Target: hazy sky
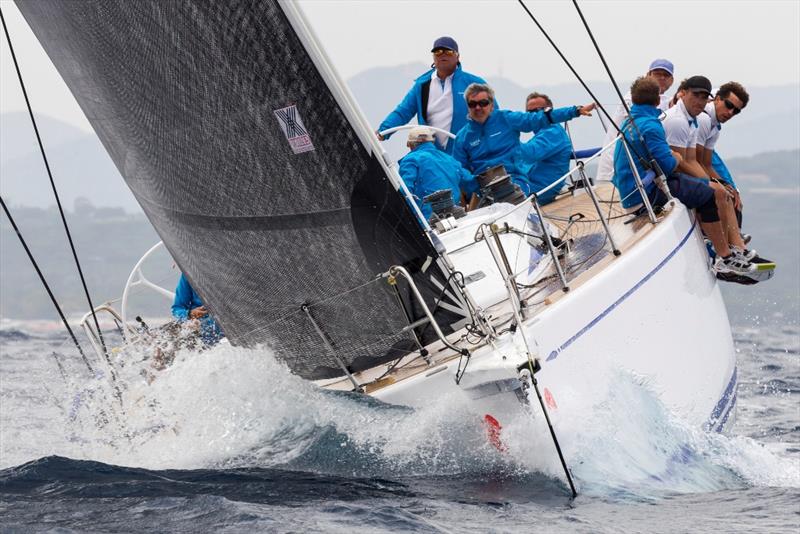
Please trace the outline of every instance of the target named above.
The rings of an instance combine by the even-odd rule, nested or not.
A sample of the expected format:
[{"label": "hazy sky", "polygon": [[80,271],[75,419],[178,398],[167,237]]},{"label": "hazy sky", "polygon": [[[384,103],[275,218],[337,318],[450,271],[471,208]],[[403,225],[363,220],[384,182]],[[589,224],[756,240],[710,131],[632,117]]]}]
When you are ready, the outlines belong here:
[{"label": "hazy sky", "polygon": [[[651,59],[665,56],[676,64],[676,80],[694,74],[706,74],[716,85],[735,78],[749,87],[800,83],[800,0],[655,1],[582,1],[580,5],[617,79],[628,80],[645,71]],[[430,61],[430,45],[438,35],[451,35],[459,42],[464,69],[485,77],[501,75],[527,87],[575,81],[516,1],[449,0],[445,1],[393,0],[301,0],[301,5],[327,52],[345,80],[371,67]],[[0,0],[35,110],[89,129],[88,124],[14,5],[8,0]],[[606,80],[605,74],[571,2],[564,0],[527,0],[526,3],[586,80]],[[4,37],[1,45],[0,111],[25,109]]]}]

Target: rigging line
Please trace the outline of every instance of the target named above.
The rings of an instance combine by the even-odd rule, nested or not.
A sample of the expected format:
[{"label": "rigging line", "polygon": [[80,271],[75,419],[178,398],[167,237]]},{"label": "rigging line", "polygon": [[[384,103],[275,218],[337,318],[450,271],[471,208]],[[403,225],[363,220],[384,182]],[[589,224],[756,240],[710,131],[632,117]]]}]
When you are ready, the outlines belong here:
[{"label": "rigging line", "polygon": [[[630,109],[622,94],[620,89],[594,36],[577,2],[577,0],[572,0],[572,1],[587,32],[616,92],[625,110],[626,114],[630,117]],[[636,135],[641,139],[643,139],[638,127],[632,119],[630,121],[636,131]],[[642,143],[644,147],[649,159],[653,159],[649,149],[645,143]]]},{"label": "rigging line", "polygon": [[91,374],[96,373],[86,356],[73,331],[64,315],[62,310],[50,288],[45,278],[20,231],[1,196],[0,201],[2,208],[9,220],[37,274],[53,304],[66,329],[79,352],[81,357]]},{"label": "rigging line", "polygon": [[595,103],[597,107],[604,114],[620,135],[624,142],[640,160],[645,168],[650,169],[650,163],[642,157],[630,141],[626,137],[621,129],[614,121],[608,112],[581,77],[569,61],[525,4],[523,0],[518,0],[519,3],[547,40],[573,74]]},{"label": "rigging line", "polygon": [[88,289],[76,251],[57,190],[34,115],[11,40],[10,36],[2,10],[0,8],[0,18],[18,78],[37,140],[55,198],[62,221],[74,259],[98,334],[103,350],[104,355],[108,363],[111,370],[111,375],[114,380],[116,379],[110,360],[106,346]]},{"label": "rigging line", "polygon": [[615,90],[627,114],[630,115],[630,110],[628,105],[623,96],[615,79],[597,42],[576,0],[572,0],[572,1],[587,32],[593,44]]}]

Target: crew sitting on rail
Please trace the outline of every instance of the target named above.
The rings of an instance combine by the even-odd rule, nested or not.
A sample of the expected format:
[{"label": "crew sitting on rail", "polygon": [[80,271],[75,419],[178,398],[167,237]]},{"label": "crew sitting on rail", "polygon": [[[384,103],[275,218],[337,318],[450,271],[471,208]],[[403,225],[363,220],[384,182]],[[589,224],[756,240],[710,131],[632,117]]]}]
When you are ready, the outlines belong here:
[{"label": "crew sitting on rail", "polygon": [[224,335],[218,323],[209,314],[198,294],[194,290],[182,273],[176,288],[174,301],[171,309],[173,317],[180,323],[188,323],[193,328],[197,329],[200,339],[207,345],[212,345],[218,342]]},{"label": "crew sitting on rail", "polygon": [[[485,83],[484,79],[462,70],[458,45],[453,38],[444,36],[436,39],[432,46],[433,62],[432,69],[419,76],[398,106],[384,119],[376,133],[379,140],[383,140],[391,135],[382,136],[379,132],[395,127],[407,124],[415,115],[420,125],[429,125],[456,134],[466,123],[467,109],[463,97],[466,87],[472,83]],[[453,141],[445,134],[435,133],[436,146],[451,155],[453,150]]]},{"label": "crew sitting on rail", "polygon": [[[721,224],[714,193],[707,182],[676,171],[682,159],[681,153],[673,152],[667,142],[664,127],[659,120],[661,112],[657,106],[660,101],[659,84],[649,77],[639,77],[631,87],[632,105],[630,117],[624,121],[622,128],[639,175],[643,177],[647,173],[641,160],[653,158],[667,177],[667,184],[671,194],[680,200],[688,208],[697,210],[702,229],[712,242],[718,254],[713,268],[717,274],[733,274],[745,277],[755,272],[755,266],[736,255],[730,249]],[[615,149],[615,171],[613,181],[621,196],[623,208],[632,208],[644,202],[637,190],[633,172],[620,139]],[[645,188],[652,206],[664,206],[669,199],[652,181]]]},{"label": "crew sitting on rail", "polygon": [[452,193],[454,205],[462,204],[462,192],[476,204],[478,187],[476,179],[466,170],[450,155],[436,148],[434,144],[434,132],[426,126],[418,126],[409,131],[407,146],[411,151],[399,161],[399,172],[406,185],[426,219],[430,219],[433,212],[430,204],[422,202],[425,197],[439,190],[449,189]]},{"label": "crew sitting on rail", "polygon": [[579,116],[589,116],[596,104],[566,107],[553,110],[549,109],[529,113],[495,109],[494,90],[486,84],[473,83],[465,90],[465,98],[469,111],[468,123],[457,133],[453,155],[465,168],[475,175],[502,164],[514,183],[518,185],[527,196],[534,190],[526,174],[527,167],[521,160],[519,152],[520,142],[519,137],[521,132],[531,132],[540,130],[549,125],[568,121]]},{"label": "crew sitting on rail", "polygon": [[[573,151],[570,139],[563,127],[557,124],[547,124],[534,131],[535,135],[532,139],[520,145],[520,157],[523,164],[530,166],[526,173],[533,192],[537,192],[552,184],[569,172],[570,160]],[[526,112],[531,113],[551,109],[553,105],[551,100],[547,95],[534,92],[529,95],[526,100]],[[554,200],[562,187],[563,183],[545,192],[537,197],[540,204],[547,204]]]},{"label": "crew sitting on rail", "polygon": [[[749,95],[743,86],[736,82],[728,82],[720,87],[717,91],[714,100],[706,104],[704,111],[697,116],[698,126],[695,149],[697,160],[711,181],[716,183],[725,188],[732,204],[737,225],[731,231],[737,233],[741,244],[748,245],[741,234],[742,218],[742,204],[740,195],[727,168],[717,154],[717,164],[715,165],[714,150],[718,139],[721,133],[722,125],[740,113],[749,102]],[[746,259],[755,263],[763,263],[770,261],[759,257],[755,250],[745,248],[740,250]]]},{"label": "crew sitting on rail", "polygon": [[674,106],[667,111],[663,123],[667,140],[672,150],[681,154],[683,160],[678,167],[678,171],[701,180],[713,190],[724,235],[734,255],[747,263],[772,264],[769,260],[760,259],[754,250],[747,250],[741,235],[734,206],[733,196],[722,182],[709,180],[710,173],[699,160],[697,154],[706,154],[702,144],[698,153],[698,136],[703,135],[702,143],[709,142],[705,139],[711,135],[709,123],[702,134],[699,128],[699,119],[708,105],[712,92],[712,83],[705,76],[693,76],[681,83],[679,98]]}]

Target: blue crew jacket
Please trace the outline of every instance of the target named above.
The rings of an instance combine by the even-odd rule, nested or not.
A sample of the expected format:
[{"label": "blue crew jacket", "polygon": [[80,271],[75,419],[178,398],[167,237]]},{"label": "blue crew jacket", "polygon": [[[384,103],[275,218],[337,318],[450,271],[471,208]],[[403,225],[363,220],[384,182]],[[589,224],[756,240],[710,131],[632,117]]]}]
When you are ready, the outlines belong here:
[{"label": "blue crew jacket", "polygon": [[726,165],[719,154],[715,151],[713,151],[712,156],[712,167],[719,175],[724,181],[731,185],[734,189],[738,190],[738,189],[732,176]]},{"label": "blue crew jacket", "polygon": [[[537,192],[553,183],[569,172],[572,144],[564,128],[555,124],[550,124],[536,131],[534,137],[529,141],[520,145],[520,157],[523,163],[529,165],[526,174],[531,187],[531,192]],[[537,198],[542,205],[553,202],[562,186],[556,186]]]},{"label": "blue crew jacket", "polygon": [[[426,113],[422,105],[422,88],[426,82],[430,82],[434,69],[430,69],[415,80],[414,84],[397,107],[385,118],[378,128],[379,132],[386,129],[407,124],[416,115],[418,124],[423,125],[427,124],[424,118]],[[452,79],[451,83],[453,102],[453,113],[450,132],[456,134],[466,123],[468,111],[464,95],[466,88],[473,83],[487,83],[482,78],[466,72],[458,65]],[[451,138],[443,150],[452,155],[454,142]],[[441,148],[437,142],[437,147]]]},{"label": "blue crew jacket", "polygon": [[532,132],[540,130],[551,124],[566,122],[579,115],[577,105],[552,110],[548,116],[544,111],[530,112],[521,112],[495,109],[483,124],[468,118],[466,125],[459,131],[455,140],[453,156],[469,171],[477,175],[494,166],[502,164],[511,176],[513,182],[520,186],[527,195],[531,192],[531,186],[526,173],[530,164],[524,163],[519,152],[520,143],[519,136],[521,132]]},{"label": "blue crew jacket", "polygon": [[[175,292],[175,296],[171,310],[173,315],[180,323],[189,320],[189,313],[192,309],[203,306],[203,302],[191,286],[185,276],[181,273]],[[209,315],[200,319],[200,338],[207,344],[211,344],[215,343],[223,336],[222,331],[217,322]]]},{"label": "blue crew jacket", "polygon": [[462,189],[468,196],[478,191],[476,179],[451,156],[436,148],[433,143],[429,142],[419,145],[399,161],[399,173],[419,206],[425,218],[429,219],[433,212],[430,204],[422,202],[423,198],[439,190],[448,189],[452,191],[452,196],[455,206],[460,204]]},{"label": "blue crew jacket", "polygon": [[[673,173],[678,164],[667,142],[663,126],[659,119],[661,110],[654,105],[632,104],[630,116],[623,122],[621,129],[635,150],[630,151],[640,177],[644,177],[646,171],[637,157],[637,153],[646,159],[649,153],[657,162],[667,178]],[[614,173],[613,182],[621,195],[623,207],[629,208],[644,202],[636,188],[635,180],[625,150],[622,146],[623,141],[619,139],[615,147],[614,160]],[[651,182],[647,188],[648,195],[657,186]],[[631,120],[635,122],[638,130],[632,127]]]}]

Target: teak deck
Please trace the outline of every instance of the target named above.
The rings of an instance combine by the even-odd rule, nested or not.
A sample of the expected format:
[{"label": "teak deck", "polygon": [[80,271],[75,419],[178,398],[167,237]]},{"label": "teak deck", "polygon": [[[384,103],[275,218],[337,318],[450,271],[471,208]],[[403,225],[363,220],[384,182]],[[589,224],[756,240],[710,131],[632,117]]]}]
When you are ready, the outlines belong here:
[{"label": "teak deck", "polygon": [[[579,243],[581,239],[604,231],[598,217],[597,211],[590,197],[585,191],[580,190],[577,194],[563,194],[551,204],[541,207],[547,221],[560,229],[563,239]],[[441,366],[458,359],[459,355],[446,347],[439,340],[427,346],[431,360],[429,365],[418,353],[412,353],[402,359],[391,373],[385,373],[390,367],[386,364],[354,374],[355,380],[364,385],[365,392],[371,394],[383,388],[424,372],[442,372]],[[621,252],[628,250],[654,227],[644,215],[634,220],[621,205],[615,187],[610,183],[597,184],[594,190],[605,218],[609,218],[608,226]],[[580,286],[613,263],[615,257],[608,242],[604,241],[603,249],[597,261],[584,270],[576,273],[567,278],[571,291]],[[531,319],[548,306],[568,296],[571,292],[563,292],[560,280],[556,278],[536,291],[538,305],[529,307],[526,319]],[[352,390],[352,383],[345,377],[317,383],[322,387],[339,390]],[[487,310],[496,318],[507,318],[511,313],[507,299]],[[463,331],[458,331],[448,336],[449,341],[457,342]],[[580,221],[569,224],[569,218],[581,213]],[[530,301],[533,296],[523,294],[523,300]]]}]

